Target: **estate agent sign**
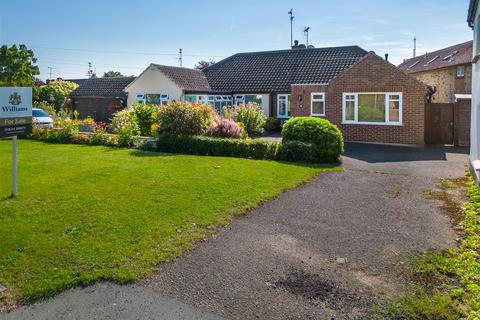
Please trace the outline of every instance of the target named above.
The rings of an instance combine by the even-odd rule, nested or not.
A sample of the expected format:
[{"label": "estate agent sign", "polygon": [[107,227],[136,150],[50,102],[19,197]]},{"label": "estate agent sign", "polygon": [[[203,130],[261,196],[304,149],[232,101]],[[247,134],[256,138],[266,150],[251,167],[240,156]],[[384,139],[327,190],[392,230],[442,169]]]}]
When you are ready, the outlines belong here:
[{"label": "estate agent sign", "polygon": [[28,87],[0,87],[0,137],[10,137],[30,134],[32,130],[32,88]]}]

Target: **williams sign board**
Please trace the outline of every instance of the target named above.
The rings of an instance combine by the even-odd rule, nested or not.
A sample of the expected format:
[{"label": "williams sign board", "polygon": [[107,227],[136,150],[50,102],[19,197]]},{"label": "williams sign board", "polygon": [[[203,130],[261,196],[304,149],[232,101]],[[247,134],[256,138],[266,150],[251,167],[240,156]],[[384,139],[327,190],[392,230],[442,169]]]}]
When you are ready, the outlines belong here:
[{"label": "williams sign board", "polygon": [[28,87],[0,87],[0,137],[22,136],[31,133],[32,129],[32,88]]}]

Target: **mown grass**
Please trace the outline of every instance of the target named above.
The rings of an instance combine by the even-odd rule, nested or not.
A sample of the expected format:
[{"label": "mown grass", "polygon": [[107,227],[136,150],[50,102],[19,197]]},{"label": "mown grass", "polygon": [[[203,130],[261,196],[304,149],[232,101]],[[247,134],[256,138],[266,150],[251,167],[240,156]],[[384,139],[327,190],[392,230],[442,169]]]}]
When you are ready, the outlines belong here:
[{"label": "mown grass", "polygon": [[468,191],[468,200],[463,207],[458,208],[453,199],[449,195],[448,189],[461,187],[461,180],[454,180],[450,181],[441,181],[441,190],[428,193],[428,196],[442,200],[444,209],[448,211],[453,219],[463,231],[458,248],[451,249],[441,253],[437,252],[428,252],[412,257],[405,271],[412,282],[408,292],[389,306],[385,311],[384,316],[393,319],[428,319],[435,320],[480,319],[480,194],[479,189],[470,179]]},{"label": "mown grass", "polygon": [[323,167],[231,158],[221,158],[175,155],[102,147],[50,144],[25,140],[19,140],[19,193],[17,198],[9,198],[10,188],[11,142],[3,140],[0,144],[0,242],[0,283],[7,287],[10,295],[17,298],[32,299],[50,296],[75,285],[85,285],[100,280],[126,282],[138,279],[154,271],[159,263],[173,259],[210,234],[216,227],[224,225],[235,215],[241,214],[280,193],[310,179],[323,170],[337,169],[334,167]]}]

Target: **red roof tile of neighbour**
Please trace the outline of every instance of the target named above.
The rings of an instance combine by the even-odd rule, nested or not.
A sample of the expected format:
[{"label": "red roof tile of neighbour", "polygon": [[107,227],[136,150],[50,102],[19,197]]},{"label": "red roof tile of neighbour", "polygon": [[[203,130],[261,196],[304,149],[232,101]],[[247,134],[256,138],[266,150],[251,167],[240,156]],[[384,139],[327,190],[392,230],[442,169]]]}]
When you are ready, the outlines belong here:
[{"label": "red roof tile of neighbour", "polygon": [[469,41],[464,43],[459,44],[446,48],[435,51],[434,52],[408,59],[399,65],[398,68],[407,73],[413,73],[438,69],[442,68],[471,63],[473,51],[473,41]]},{"label": "red roof tile of neighbour", "polygon": [[203,91],[207,92],[210,91],[210,86],[203,72],[198,70],[186,68],[176,67],[154,64],[152,64],[174,82],[181,88],[186,91],[196,91],[200,92]]}]

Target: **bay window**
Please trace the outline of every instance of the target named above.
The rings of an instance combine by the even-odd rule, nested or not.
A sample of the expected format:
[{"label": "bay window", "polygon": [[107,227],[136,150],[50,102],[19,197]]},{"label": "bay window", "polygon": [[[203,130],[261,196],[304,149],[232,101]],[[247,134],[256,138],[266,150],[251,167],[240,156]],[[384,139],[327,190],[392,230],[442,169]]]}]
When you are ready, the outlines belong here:
[{"label": "bay window", "polygon": [[402,93],[343,93],[343,122],[346,123],[373,124],[380,124],[400,125],[402,122]]},{"label": "bay window", "polygon": [[311,96],[311,115],[314,116],[324,116],[325,114],[325,94],[323,93],[312,93]]}]

